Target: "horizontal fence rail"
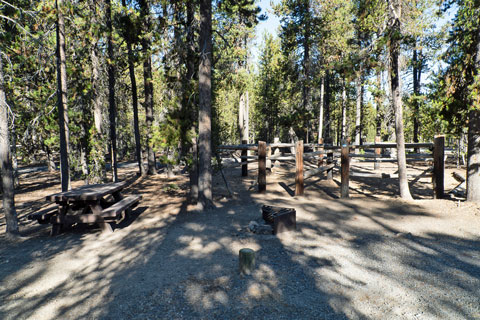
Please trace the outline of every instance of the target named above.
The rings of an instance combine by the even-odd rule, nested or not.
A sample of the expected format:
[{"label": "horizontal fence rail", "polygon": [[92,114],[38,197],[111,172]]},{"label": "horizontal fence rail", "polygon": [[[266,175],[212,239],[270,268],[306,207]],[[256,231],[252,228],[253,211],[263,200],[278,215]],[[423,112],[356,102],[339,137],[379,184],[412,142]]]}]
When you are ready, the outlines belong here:
[{"label": "horizontal fence rail", "polygon": [[[248,176],[248,163],[258,162],[258,192],[266,192],[266,168],[271,169],[272,161],[295,161],[296,166],[295,189],[295,195],[302,195],[304,188],[304,180],[324,172],[327,172],[327,180],[332,180],[336,161],[334,157],[341,158],[341,195],[344,199],[349,197],[349,177],[398,178],[396,174],[350,172],[350,159],[357,158],[361,162],[375,162],[374,170],[380,169],[380,162],[397,162],[396,154],[382,154],[380,149],[396,149],[396,143],[384,142],[379,142],[356,145],[337,146],[313,143],[305,144],[301,141],[294,143],[268,143],[261,141],[257,144],[248,144],[244,139],[240,145],[221,145],[217,147],[218,150],[241,151],[240,162],[236,159],[236,165],[242,165],[242,176]],[[428,173],[421,174],[424,178],[432,176],[434,194],[434,198],[442,198],[444,194],[444,169],[445,155],[449,152],[445,152],[445,136],[436,136],[434,142],[420,143],[405,143],[405,149],[416,149],[414,153],[406,154],[407,162],[433,161],[433,170]],[[315,164],[319,167],[304,172],[304,161]],[[374,149],[374,153],[350,153],[358,149]],[[291,148],[292,153],[280,153],[279,148]],[[428,148],[429,153],[418,153],[419,148]],[[256,151],[258,155],[248,155],[248,151]],[[314,151],[304,152],[306,147]],[[409,175],[408,178],[416,177]],[[309,167],[314,167],[311,163]]]}]

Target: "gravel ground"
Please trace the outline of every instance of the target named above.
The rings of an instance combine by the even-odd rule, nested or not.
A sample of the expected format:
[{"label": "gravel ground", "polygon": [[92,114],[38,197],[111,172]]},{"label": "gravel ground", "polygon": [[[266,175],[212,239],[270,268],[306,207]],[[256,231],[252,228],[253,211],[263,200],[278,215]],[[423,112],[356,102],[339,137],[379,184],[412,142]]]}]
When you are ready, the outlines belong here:
[{"label": "gravel ground", "polygon": [[[127,193],[138,193],[144,196],[131,221],[121,222],[113,234],[101,234],[97,228],[79,226],[54,238],[48,237],[48,226],[39,226],[22,220],[25,237],[18,243],[7,243],[0,234],[0,319],[449,319],[480,319],[480,211],[478,206],[450,200],[427,200],[426,183],[418,185],[414,195],[425,200],[405,202],[386,194],[367,193],[376,186],[366,180],[352,181],[352,200],[338,200],[338,183],[318,180],[307,183],[305,196],[292,198],[278,183],[291,178],[290,173],[280,171],[268,177],[268,192],[264,195],[256,195],[254,171],[249,178],[240,179],[238,169],[227,169],[226,173],[231,189],[235,191],[234,198],[221,197],[226,192],[220,176],[214,179],[217,208],[207,213],[197,213],[184,201],[186,177],[169,180],[163,175],[137,180]],[[248,223],[259,218],[261,204],[294,207],[297,213],[297,231],[276,236],[253,234],[247,230]],[[238,250],[246,247],[254,249],[257,255],[256,268],[251,276],[238,275]],[[24,217],[32,200],[24,193],[19,216]],[[388,189],[388,180],[379,185]]]}]

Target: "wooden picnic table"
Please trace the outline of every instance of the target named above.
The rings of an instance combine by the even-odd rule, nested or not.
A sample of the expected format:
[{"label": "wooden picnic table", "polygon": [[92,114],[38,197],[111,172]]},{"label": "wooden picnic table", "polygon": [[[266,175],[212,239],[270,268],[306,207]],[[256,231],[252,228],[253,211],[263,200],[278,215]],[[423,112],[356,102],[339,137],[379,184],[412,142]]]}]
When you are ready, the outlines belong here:
[{"label": "wooden picnic table", "polygon": [[[136,195],[123,197],[121,192],[128,184],[126,181],[113,183],[86,185],[78,188],[63,192],[53,194],[46,197],[47,201],[55,202],[56,205],[28,217],[32,220],[36,219],[40,223],[52,223],[52,228],[51,235],[57,235],[64,227],[78,223],[95,223],[99,224],[103,231],[113,232],[111,222],[115,220],[124,212],[128,216],[132,206],[138,203],[142,196]],[[111,195],[113,199],[106,199]]]}]

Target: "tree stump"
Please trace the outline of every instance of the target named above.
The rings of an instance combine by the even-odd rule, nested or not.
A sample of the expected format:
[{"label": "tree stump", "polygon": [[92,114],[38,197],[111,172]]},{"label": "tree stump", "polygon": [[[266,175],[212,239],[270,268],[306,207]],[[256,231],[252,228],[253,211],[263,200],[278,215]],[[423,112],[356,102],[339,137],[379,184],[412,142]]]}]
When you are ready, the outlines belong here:
[{"label": "tree stump", "polygon": [[244,248],[239,250],[239,270],[241,274],[246,275],[250,275],[252,272],[255,266],[255,251],[251,249],[247,248]]}]

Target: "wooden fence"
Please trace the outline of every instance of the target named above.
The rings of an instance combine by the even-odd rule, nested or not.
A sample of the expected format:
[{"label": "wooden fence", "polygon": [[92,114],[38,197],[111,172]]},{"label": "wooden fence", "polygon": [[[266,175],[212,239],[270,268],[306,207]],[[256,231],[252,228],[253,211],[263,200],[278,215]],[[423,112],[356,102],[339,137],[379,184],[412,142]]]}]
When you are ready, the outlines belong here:
[{"label": "wooden fence", "polygon": [[[394,176],[376,173],[350,173],[350,158],[362,158],[367,162],[374,161],[374,170],[379,170],[381,162],[398,160],[382,155],[382,149],[396,148],[396,144],[388,143],[376,143],[354,146],[345,144],[341,146],[334,146],[322,144],[304,144],[302,140],[295,143],[276,143],[268,144],[262,141],[257,144],[247,144],[245,140],[239,145],[221,145],[216,149],[226,151],[241,151],[240,164],[242,168],[242,176],[248,176],[248,163],[258,162],[258,190],[261,194],[266,191],[267,185],[266,175],[267,165],[271,168],[271,161],[295,161],[296,165],[295,184],[295,195],[302,195],[304,191],[304,180],[310,178],[323,172],[327,172],[327,180],[332,180],[335,166],[334,156],[340,156],[341,192],[341,198],[349,198],[349,180],[350,176],[381,178]],[[445,142],[445,136],[436,136],[433,143],[406,143],[405,147],[418,149],[423,148],[429,148],[433,150],[433,154],[423,153],[407,154],[407,161],[420,161],[433,160],[433,180],[434,198],[444,198]],[[318,159],[318,168],[304,171],[304,159]],[[287,155],[282,155],[278,153],[272,155],[272,150],[279,148],[294,148],[295,154]],[[349,153],[351,149],[375,149],[374,154]],[[249,156],[247,151],[256,151],[258,156]],[[305,146],[317,151],[304,153]]]}]

